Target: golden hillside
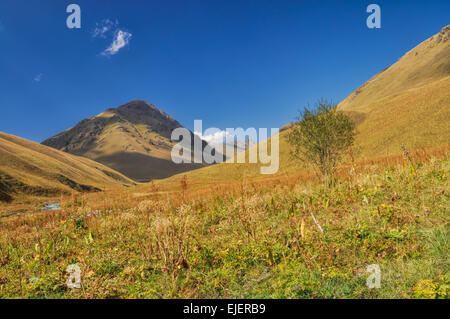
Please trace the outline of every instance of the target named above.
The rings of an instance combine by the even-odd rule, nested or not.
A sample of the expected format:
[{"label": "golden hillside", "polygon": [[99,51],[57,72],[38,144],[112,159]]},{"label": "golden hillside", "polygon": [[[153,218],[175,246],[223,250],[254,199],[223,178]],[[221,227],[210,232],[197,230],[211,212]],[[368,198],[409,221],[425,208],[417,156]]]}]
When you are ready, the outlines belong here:
[{"label": "golden hillside", "polygon": [[450,71],[450,26],[446,26],[441,32],[422,43],[404,55],[398,62],[375,76],[340,103],[338,107],[342,110],[350,113],[356,120],[358,127],[358,133],[356,145],[360,147],[360,155],[368,157],[399,152],[400,145],[404,145],[410,149],[436,146],[448,143],[450,135]]},{"label": "golden hillside", "polygon": [[55,195],[63,191],[69,192],[73,190],[82,192],[87,191],[96,191],[101,189],[133,184],[133,182],[119,173],[103,165],[88,159],[72,155],[11,135],[0,132],[0,200],[10,200],[15,196],[20,194],[37,195]]},{"label": "golden hillside", "polygon": [[[376,75],[339,104],[339,109],[349,114],[355,121],[357,125],[357,135],[355,143],[357,154],[357,158],[361,159],[400,153],[402,144],[411,150],[423,147],[431,147],[445,145],[450,141],[450,71],[450,26],[446,26],[441,32],[422,43],[407,53],[397,62],[390,67]],[[211,180],[217,181],[241,178],[245,176],[250,178],[265,177],[260,174],[260,164],[230,164],[224,163],[193,171],[186,174],[191,183],[199,183]],[[302,168],[300,164],[292,161],[289,156],[290,148],[286,138],[289,124],[279,133],[280,153],[280,168],[277,175],[281,176],[291,174]],[[184,174],[180,174],[163,182],[171,182],[180,180]]]}]

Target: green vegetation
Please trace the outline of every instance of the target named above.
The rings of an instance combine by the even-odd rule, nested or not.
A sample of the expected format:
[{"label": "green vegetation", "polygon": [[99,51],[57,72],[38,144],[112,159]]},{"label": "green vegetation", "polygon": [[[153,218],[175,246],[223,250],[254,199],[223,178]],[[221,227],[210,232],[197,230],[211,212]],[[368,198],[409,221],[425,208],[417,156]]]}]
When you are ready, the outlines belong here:
[{"label": "green vegetation", "polygon": [[344,154],[353,143],[355,135],[355,125],[349,116],[337,110],[335,106],[321,99],[317,104],[316,109],[311,110],[307,108],[300,114],[298,121],[288,134],[288,140],[292,147],[292,155],[301,161],[309,163],[319,171],[326,181],[333,176]]},{"label": "green vegetation", "polygon": [[[448,159],[417,162],[413,165],[379,168],[371,166],[357,172],[349,178],[342,178],[331,188],[322,185],[301,183],[288,186],[281,184],[268,190],[253,188],[244,183],[241,190],[225,195],[212,194],[198,199],[186,197],[180,205],[164,197],[134,200],[130,193],[110,194],[110,200],[86,199],[80,206],[65,211],[23,216],[0,221],[0,296],[6,298],[233,298],[448,298],[450,284],[449,251],[449,214],[450,200],[448,175],[450,163]],[[70,290],[65,286],[67,266],[77,263],[82,271],[82,288]],[[366,266],[377,263],[381,269],[381,289],[368,289]]]}]

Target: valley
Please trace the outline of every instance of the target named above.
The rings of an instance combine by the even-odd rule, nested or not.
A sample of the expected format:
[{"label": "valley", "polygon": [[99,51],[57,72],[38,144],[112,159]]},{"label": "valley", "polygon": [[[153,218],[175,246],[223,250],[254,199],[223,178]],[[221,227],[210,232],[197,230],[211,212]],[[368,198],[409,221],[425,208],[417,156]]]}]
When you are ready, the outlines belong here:
[{"label": "valley", "polygon": [[[177,143],[170,138],[173,130],[184,127],[176,120],[146,100],[135,100],[80,121],[74,126],[38,144],[10,134],[0,133],[0,298],[156,298],[258,298],[349,298],[437,298],[448,299],[450,288],[449,266],[450,150],[450,25],[438,33],[410,50],[396,62],[370,79],[337,105],[336,109],[351,118],[356,128],[354,145],[347,149],[332,181],[326,183],[308,163],[293,159],[288,135],[297,123],[285,124],[276,135],[258,143],[250,141],[232,147],[246,157],[245,163],[232,163],[237,156],[223,155],[229,161],[211,165],[205,162],[174,164],[170,152]],[[278,158],[279,168],[275,174],[263,175],[260,170],[268,163],[249,163],[250,154],[263,148]],[[376,265],[382,270],[382,289],[367,289],[367,265]],[[77,265],[82,271],[80,289],[71,289],[66,283],[69,266]],[[211,145],[199,135],[189,131],[193,144],[201,145],[202,151]],[[273,140],[279,140],[279,153],[273,150]]]}]

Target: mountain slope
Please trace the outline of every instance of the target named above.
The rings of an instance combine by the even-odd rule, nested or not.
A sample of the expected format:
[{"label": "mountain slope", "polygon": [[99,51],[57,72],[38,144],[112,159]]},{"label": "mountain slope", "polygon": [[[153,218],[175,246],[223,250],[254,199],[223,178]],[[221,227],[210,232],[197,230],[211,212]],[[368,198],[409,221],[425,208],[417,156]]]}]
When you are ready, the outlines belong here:
[{"label": "mountain slope", "polygon": [[[449,144],[450,138],[450,40],[450,26],[446,26],[441,32],[422,43],[404,55],[398,62],[376,75],[339,104],[338,108],[353,118],[357,126],[357,134],[355,144],[357,151],[356,155],[359,159],[401,153],[401,144],[411,150],[423,147],[431,147]],[[233,164],[223,163],[191,172],[186,174],[191,181],[208,180],[221,180],[238,179],[244,176],[249,178],[260,177],[260,164]],[[282,127],[279,134],[280,168],[277,175],[289,175],[304,168],[301,164],[290,159],[290,147],[286,138],[292,122]],[[178,181],[183,176],[178,175],[168,178],[167,182]],[[266,143],[270,144],[270,138]]]},{"label": "mountain slope", "polygon": [[[43,142],[42,144],[73,154],[87,157],[110,167],[135,180],[144,181],[168,177],[174,174],[201,167],[203,164],[174,164],[171,159],[171,150],[174,144],[170,139],[172,131],[176,128],[182,127],[177,121],[148,102],[136,100],[116,108],[111,108],[100,114],[84,120],[80,122],[75,126]],[[191,133],[191,139],[198,138]],[[204,147],[206,142],[202,142]]]},{"label": "mountain slope", "polygon": [[100,164],[88,159],[72,155],[11,135],[0,132],[0,201],[9,201],[16,195],[24,193],[34,195],[58,194],[62,191],[97,191],[106,187],[116,187],[135,184],[130,180],[117,172]]},{"label": "mountain slope", "polygon": [[339,109],[348,113],[356,119],[358,134],[356,143],[360,148],[361,155],[368,157],[398,152],[401,144],[411,149],[441,145],[449,142],[450,128],[448,121],[450,114],[450,26],[446,26],[438,34],[423,42],[415,48],[408,52],[395,64],[376,75],[339,104]]}]

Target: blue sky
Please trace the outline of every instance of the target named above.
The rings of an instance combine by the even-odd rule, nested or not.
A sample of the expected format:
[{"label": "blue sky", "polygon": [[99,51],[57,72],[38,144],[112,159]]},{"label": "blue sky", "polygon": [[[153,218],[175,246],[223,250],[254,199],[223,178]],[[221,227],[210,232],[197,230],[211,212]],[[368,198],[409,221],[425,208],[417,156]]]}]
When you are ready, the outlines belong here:
[{"label": "blue sky", "polygon": [[[39,142],[74,125],[81,120],[134,99],[144,99],[154,104],[192,130],[194,119],[203,119],[203,127],[279,127],[294,119],[298,110],[322,97],[339,102],[376,73],[392,64],[406,52],[450,23],[450,1],[380,0],[364,1],[286,1],[210,0],[206,1],[74,0],[69,1],[31,0],[1,0],[0,5],[0,131],[16,135]],[[366,6],[372,3],[380,4],[382,12],[382,29],[368,29],[366,25]],[[81,29],[68,29],[66,25],[66,7],[72,3],[79,4],[83,13]]]}]

